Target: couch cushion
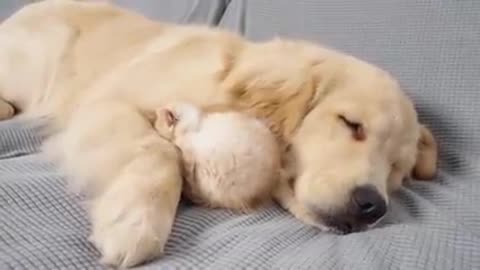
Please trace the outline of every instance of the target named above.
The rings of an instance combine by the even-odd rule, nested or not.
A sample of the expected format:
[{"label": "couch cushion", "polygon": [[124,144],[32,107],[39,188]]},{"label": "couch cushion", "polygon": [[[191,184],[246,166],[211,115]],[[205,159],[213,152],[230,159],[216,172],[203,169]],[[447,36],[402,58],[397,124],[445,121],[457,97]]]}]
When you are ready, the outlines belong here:
[{"label": "couch cushion", "polygon": [[2,21],[7,18],[14,12],[31,1],[25,0],[2,0],[0,3],[0,21]]}]

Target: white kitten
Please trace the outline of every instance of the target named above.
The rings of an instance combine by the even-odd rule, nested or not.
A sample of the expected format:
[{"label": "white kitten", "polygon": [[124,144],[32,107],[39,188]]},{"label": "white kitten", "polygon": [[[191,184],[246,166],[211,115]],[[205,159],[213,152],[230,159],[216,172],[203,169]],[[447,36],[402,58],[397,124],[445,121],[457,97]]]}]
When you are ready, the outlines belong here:
[{"label": "white kitten", "polygon": [[246,211],[254,208],[270,200],[272,189],[279,176],[280,164],[280,155],[278,146],[274,136],[263,122],[257,119],[233,110],[213,110],[208,108],[202,109],[190,104],[175,104],[157,110],[154,126],[160,135],[170,140],[181,150],[184,166],[185,185],[183,189],[186,196],[194,202],[212,207],[220,207]]}]

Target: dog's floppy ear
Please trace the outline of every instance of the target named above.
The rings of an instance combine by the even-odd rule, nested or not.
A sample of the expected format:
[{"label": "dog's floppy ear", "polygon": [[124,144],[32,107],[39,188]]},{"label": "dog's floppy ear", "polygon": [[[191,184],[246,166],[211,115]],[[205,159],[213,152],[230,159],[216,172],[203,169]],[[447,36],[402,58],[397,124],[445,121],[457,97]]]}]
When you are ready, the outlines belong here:
[{"label": "dog's floppy ear", "polygon": [[302,85],[291,85],[286,81],[270,80],[267,74],[256,74],[254,78],[246,78],[246,80],[240,80],[230,86],[230,92],[232,104],[266,121],[273,133],[281,137],[289,137],[301,122],[309,106],[309,102],[313,96],[312,86]]},{"label": "dog's floppy ear", "polygon": [[290,137],[301,123],[303,119],[317,98],[320,81],[324,82],[324,76],[318,76],[320,63],[302,55],[297,56],[297,48],[279,40],[278,40],[253,48],[244,49],[239,55],[230,59],[228,73],[223,79],[222,87],[228,91],[231,104],[260,118],[265,119],[271,130],[277,137],[285,139]]},{"label": "dog's floppy ear", "polygon": [[437,168],[438,150],[438,146],[436,141],[431,131],[426,127],[422,125],[420,135],[417,146],[417,153],[416,162],[414,167],[412,171],[412,176],[419,180],[430,180],[436,176]]},{"label": "dog's floppy ear", "polygon": [[1,98],[0,99],[0,121],[3,120],[5,120],[13,117],[15,113],[15,110],[13,106],[9,103]]}]

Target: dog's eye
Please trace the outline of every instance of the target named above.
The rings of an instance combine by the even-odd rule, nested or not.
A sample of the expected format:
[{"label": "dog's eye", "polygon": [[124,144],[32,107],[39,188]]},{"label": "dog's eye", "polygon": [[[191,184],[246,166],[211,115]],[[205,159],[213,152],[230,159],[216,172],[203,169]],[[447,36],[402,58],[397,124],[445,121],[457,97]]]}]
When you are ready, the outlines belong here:
[{"label": "dog's eye", "polygon": [[338,115],[339,119],[351,130],[353,138],[358,141],[364,141],[366,138],[366,136],[364,128],[362,124],[348,119],[343,115]]}]

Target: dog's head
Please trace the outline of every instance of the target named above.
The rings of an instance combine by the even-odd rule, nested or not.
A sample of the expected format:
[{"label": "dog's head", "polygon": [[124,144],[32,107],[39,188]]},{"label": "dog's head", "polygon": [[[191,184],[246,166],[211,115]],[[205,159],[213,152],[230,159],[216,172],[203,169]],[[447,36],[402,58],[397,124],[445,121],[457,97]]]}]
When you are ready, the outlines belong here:
[{"label": "dog's head", "polygon": [[433,177],[436,171],[436,147],[434,138],[429,131],[418,122],[414,106],[392,77],[383,70],[355,58],[305,42],[276,40],[257,44],[243,49],[227,61],[228,72],[222,85],[230,91],[233,103],[269,121],[272,130],[285,144],[285,166],[287,178],[281,181],[277,195],[279,202],[296,216],[309,224],[345,233],[362,230],[374,224],[385,215],[389,202],[389,194],[401,186],[403,179],[413,174],[418,178],[426,179]]}]

